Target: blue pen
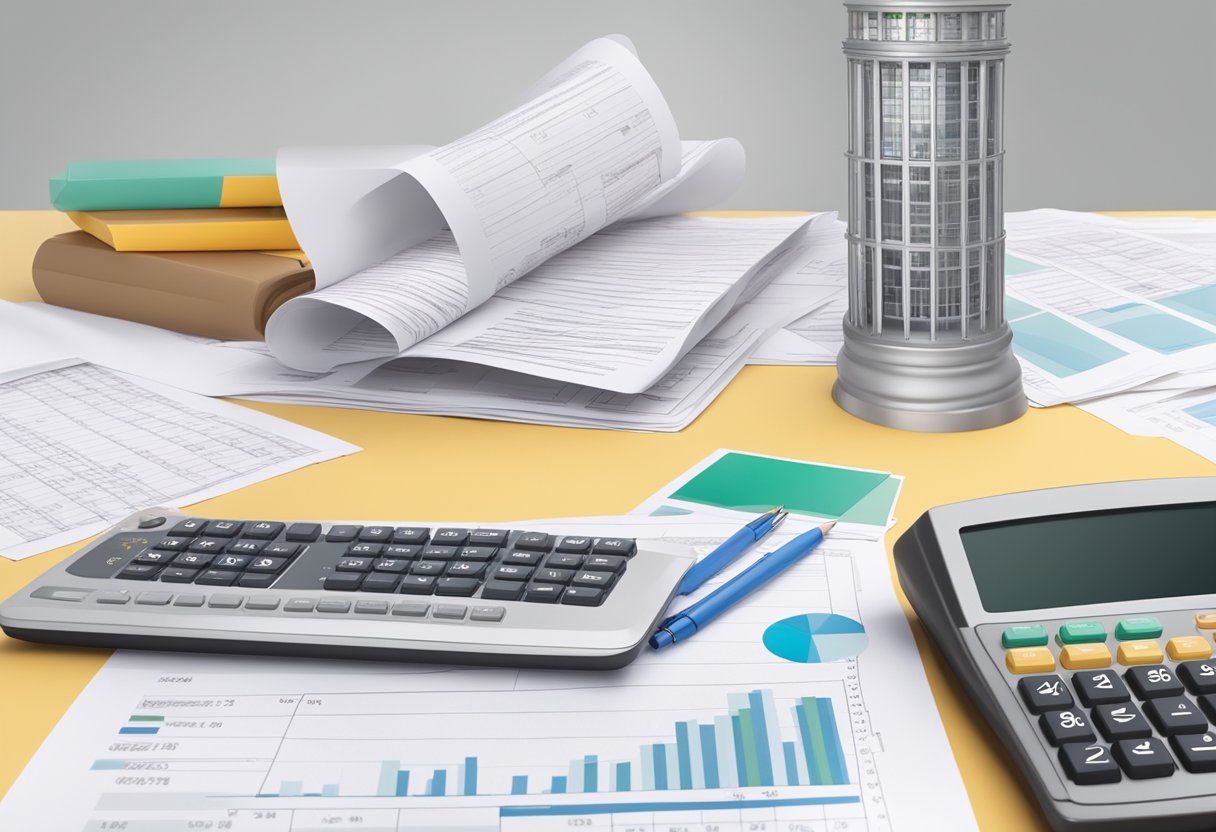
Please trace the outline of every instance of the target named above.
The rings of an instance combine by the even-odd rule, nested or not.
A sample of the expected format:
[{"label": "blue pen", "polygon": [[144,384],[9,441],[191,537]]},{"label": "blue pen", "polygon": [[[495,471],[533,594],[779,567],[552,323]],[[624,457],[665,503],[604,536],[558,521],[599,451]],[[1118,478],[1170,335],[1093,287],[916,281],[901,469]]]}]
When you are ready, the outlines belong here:
[{"label": "blue pen", "polygon": [[806,556],[821,543],[825,535],[835,525],[835,521],[830,521],[795,538],[779,548],[764,555],[748,568],[704,598],[663,621],[649,641],[650,645],[657,650],[687,639],[724,613],[745,597]]},{"label": "blue pen", "polygon": [[782,506],[770,510],[752,520],[688,570],[677,589],[677,595],[686,595],[694,591],[732,562],[751,546],[762,539],[780,524],[788,514]]}]

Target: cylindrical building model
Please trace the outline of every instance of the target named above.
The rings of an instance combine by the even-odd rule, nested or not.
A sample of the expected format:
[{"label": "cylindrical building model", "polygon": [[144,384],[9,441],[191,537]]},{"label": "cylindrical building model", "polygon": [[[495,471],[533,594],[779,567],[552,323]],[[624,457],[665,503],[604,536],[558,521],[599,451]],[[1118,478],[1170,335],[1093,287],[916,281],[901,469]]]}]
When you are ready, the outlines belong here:
[{"label": "cylindrical building model", "polygon": [[843,46],[848,62],[849,127],[848,306],[833,398],[848,412],[874,423],[916,431],[956,431],[991,427],[1017,418],[1026,410],[1020,368],[1011,351],[1011,332],[1004,317],[1003,110],[1006,5],[958,0],[916,3],[904,0],[848,2],[849,36]]}]

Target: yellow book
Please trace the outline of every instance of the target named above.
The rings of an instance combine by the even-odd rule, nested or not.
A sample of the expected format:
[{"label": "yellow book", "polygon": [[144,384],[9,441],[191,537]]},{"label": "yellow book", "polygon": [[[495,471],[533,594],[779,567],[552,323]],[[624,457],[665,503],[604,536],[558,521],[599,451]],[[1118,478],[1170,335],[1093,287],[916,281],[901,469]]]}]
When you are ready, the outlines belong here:
[{"label": "yellow book", "polygon": [[147,210],[79,211],[66,212],[78,227],[120,251],[189,251],[278,250],[299,248],[282,207],[239,208]]}]

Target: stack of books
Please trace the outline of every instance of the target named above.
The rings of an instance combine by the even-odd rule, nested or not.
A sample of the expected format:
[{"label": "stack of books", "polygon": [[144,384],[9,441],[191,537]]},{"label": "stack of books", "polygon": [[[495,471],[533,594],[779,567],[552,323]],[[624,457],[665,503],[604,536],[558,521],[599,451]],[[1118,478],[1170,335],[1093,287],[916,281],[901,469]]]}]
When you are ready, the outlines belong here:
[{"label": "stack of books", "polygon": [[295,239],[283,208],[272,159],[219,159],[81,162],[70,164],[65,175],[50,180],[51,202],[82,230],[54,236],[42,244],[33,263],[34,282],[44,302],[217,339],[261,340],[270,314],[282,303],[315,287],[313,271]]}]

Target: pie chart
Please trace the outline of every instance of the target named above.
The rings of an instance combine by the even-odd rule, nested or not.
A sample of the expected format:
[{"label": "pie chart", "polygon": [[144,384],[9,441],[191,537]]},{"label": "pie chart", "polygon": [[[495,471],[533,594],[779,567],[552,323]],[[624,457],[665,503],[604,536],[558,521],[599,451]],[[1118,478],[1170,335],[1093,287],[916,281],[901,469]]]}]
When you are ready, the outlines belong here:
[{"label": "pie chart", "polygon": [[804,663],[817,663],[837,661],[853,657],[862,652],[868,644],[868,638],[862,625],[857,621],[841,615],[822,613],[816,613],[785,618],[770,625],[763,634],[763,644],[773,654],[788,661]]}]

